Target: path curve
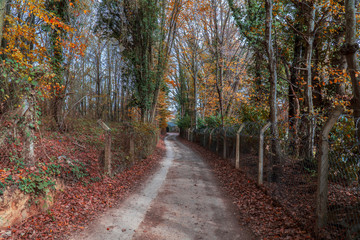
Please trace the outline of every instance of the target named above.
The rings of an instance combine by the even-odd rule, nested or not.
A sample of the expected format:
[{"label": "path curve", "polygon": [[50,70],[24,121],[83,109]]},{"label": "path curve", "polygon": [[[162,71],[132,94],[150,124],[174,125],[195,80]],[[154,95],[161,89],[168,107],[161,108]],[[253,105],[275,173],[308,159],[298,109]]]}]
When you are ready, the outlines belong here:
[{"label": "path curve", "polygon": [[107,211],[104,215],[94,222],[84,231],[70,239],[77,240],[81,239],[94,240],[113,240],[117,239],[124,240],[130,239],[141,240],[153,240],[218,239],[230,240],[235,239],[254,239],[253,235],[245,228],[239,225],[236,215],[236,210],[218,187],[215,179],[211,171],[201,158],[189,148],[176,140],[176,134],[170,134],[165,138],[166,148],[166,157],[162,160],[160,169],[144,183],[137,192],[128,197],[119,207]]}]

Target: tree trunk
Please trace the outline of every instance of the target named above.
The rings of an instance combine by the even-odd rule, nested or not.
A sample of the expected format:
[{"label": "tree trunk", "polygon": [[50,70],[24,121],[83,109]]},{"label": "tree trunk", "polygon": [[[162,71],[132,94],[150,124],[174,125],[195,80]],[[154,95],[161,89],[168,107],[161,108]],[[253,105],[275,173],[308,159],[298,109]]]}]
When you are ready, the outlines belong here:
[{"label": "tree trunk", "polygon": [[[61,42],[64,33],[61,28],[55,27],[49,31],[51,31],[49,35],[50,39],[50,50],[52,54],[51,57],[51,68],[55,75],[55,83],[62,87],[64,80],[64,65],[63,67],[64,57],[63,48]],[[59,130],[64,130],[64,125],[62,113],[62,108],[63,106],[65,89],[60,88],[54,95],[52,102],[52,109],[56,124]],[[48,3],[47,9],[51,12],[57,17],[64,21],[65,21],[68,8],[68,3],[65,1],[53,1]]]},{"label": "tree trunk", "polygon": [[197,49],[197,44],[195,41],[195,53],[193,57],[193,61],[192,65],[193,69],[193,78],[194,84],[193,82],[194,94],[194,105],[193,112],[194,122],[192,127],[198,128],[197,127],[197,84],[198,78],[197,80],[198,71],[198,67],[197,58],[198,54]]},{"label": "tree trunk", "polygon": [[102,117],[101,100],[101,93],[102,95],[101,88],[101,70],[102,72],[101,65],[101,60],[102,54],[101,45],[101,41],[99,37],[98,42],[98,46],[96,58],[96,67],[95,65],[96,71],[96,77],[95,81],[96,85],[96,109],[95,116],[98,120],[99,119]]},{"label": "tree trunk", "polygon": [[342,112],[342,106],[337,106],[333,112],[332,112],[324,126],[324,127],[321,133],[321,144],[319,156],[318,167],[318,179],[317,183],[316,206],[316,225],[315,229],[318,234],[320,229],[326,226],[327,220],[328,198],[328,190],[329,168],[329,156],[328,158],[329,152],[329,134],[331,130],[336,123]]},{"label": "tree trunk", "polygon": [[215,72],[216,84],[216,88],[218,95],[219,107],[219,111],[221,119],[221,127],[225,126],[224,125],[223,96],[223,81],[222,76],[223,78],[222,69],[222,58],[219,35],[219,28],[218,23],[217,8],[216,1],[212,0],[213,16],[213,23],[215,28],[214,39],[215,56],[216,66]]},{"label": "tree trunk", "polygon": [[108,100],[107,104],[108,112],[108,119],[109,121],[113,120],[112,107],[112,87],[112,58],[110,51],[110,47],[108,46],[107,52],[108,62],[108,97],[107,95]]},{"label": "tree trunk", "polygon": [[26,99],[25,98],[22,105],[23,107],[23,114],[24,118],[23,127],[24,138],[23,153],[23,157],[25,161],[28,166],[34,166],[35,164],[35,124],[36,126],[35,119],[35,99],[34,94],[29,94]]},{"label": "tree trunk", "polygon": [[6,12],[6,8],[7,0],[0,0],[0,46],[2,46],[3,33],[4,25],[5,25],[4,23]]},{"label": "tree trunk", "polygon": [[272,23],[273,19],[272,18],[273,4],[272,0],[265,0],[266,16],[266,25],[265,32],[266,44],[268,59],[268,67],[270,75],[269,77],[270,87],[270,115],[272,138],[272,142],[273,152],[275,155],[274,159],[271,164],[273,167],[273,179],[277,180],[279,173],[280,168],[276,165],[280,164],[280,159],[281,155],[279,143],[278,141],[279,135],[277,123],[277,78],[276,59],[274,53],[272,39]]},{"label": "tree trunk", "polygon": [[314,5],[309,6],[308,28],[307,46],[306,53],[306,79],[307,83],[306,88],[306,92],[305,97],[306,95],[307,110],[309,115],[308,118],[308,140],[307,144],[306,156],[307,160],[312,160],[314,156],[313,157],[313,152],[315,133],[315,124],[314,113],[313,96],[312,73],[312,58],[314,39],[315,23],[315,19],[316,9]]},{"label": "tree trunk", "polygon": [[[289,109],[288,111],[289,123],[290,143],[291,151],[296,155],[298,154],[298,150],[296,149],[298,138],[297,129],[298,131],[298,118],[297,118],[300,114],[300,106],[298,97],[299,93],[298,88],[299,70],[297,69],[300,65],[299,62],[301,58],[303,45],[301,41],[301,37],[296,33],[294,33],[295,37],[294,42],[294,47],[293,52],[294,50],[293,61],[291,66],[290,75],[290,80],[288,92]],[[301,28],[297,24],[296,29]]]},{"label": "tree trunk", "polygon": [[[348,66],[348,72],[351,78],[352,86],[352,92],[353,96],[351,102],[351,107],[352,107],[355,120],[355,125],[360,117],[360,79],[358,76],[358,65],[357,61],[356,54],[359,48],[357,41],[356,30],[356,0],[345,0],[345,8],[346,30],[345,43],[342,49],[343,53],[346,58]],[[358,141],[360,137],[360,128],[358,125],[357,135]]]}]

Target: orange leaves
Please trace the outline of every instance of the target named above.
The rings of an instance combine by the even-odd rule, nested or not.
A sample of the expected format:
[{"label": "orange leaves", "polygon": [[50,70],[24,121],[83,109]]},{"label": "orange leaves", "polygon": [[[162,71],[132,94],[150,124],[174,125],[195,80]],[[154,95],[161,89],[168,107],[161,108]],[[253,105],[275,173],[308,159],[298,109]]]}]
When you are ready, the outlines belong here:
[{"label": "orange leaves", "polygon": [[[13,14],[6,16],[7,26],[4,30],[4,37],[7,43],[7,47],[1,50],[1,54],[5,54],[8,59],[6,63],[9,69],[17,69],[16,73],[18,78],[22,81],[21,84],[31,84],[38,85],[39,90],[46,96],[49,91],[61,92],[64,88],[60,86],[51,86],[49,90],[49,85],[54,77],[50,65],[51,53],[46,42],[45,35],[52,31],[57,31],[58,35],[58,44],[54,47],[62,48],[64,55],[73,56],[83,55],[86,47],[82,40],[82,36],[79,33],[75,38],[74,34],[76,30],[53,13],[47,9],[45,0],[13,0],[11,6],[11,12],[21,12],[21,15]],[[77,0],[73,0],[71,4],[78,5]],[[34,74],[34,72],[42,70],[42,74]],[[31,21],[26,16],[33,17],[35,21]],[[88,11],[83,8],[84,14]],[[35,65],[37,70],[33,69]]]},{"label": "orange leaves", "polygon": [[165,78],[165,82],[175,88],[177,85],[174,81],[169,78]]}]

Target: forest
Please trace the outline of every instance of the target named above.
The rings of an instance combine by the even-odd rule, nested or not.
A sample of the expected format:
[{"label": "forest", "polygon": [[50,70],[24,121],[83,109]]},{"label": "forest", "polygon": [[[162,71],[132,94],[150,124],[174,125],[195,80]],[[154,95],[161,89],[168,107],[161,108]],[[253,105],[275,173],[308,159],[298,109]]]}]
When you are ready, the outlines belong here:
[{"label": "forest", "polygon": [[[37,197],[49,195],[59,185],[76,185],[80,189],[103,182],[124,185],[116,181],[139,177],[136,171],[145,172],[154,165],[154,158],[164,156],[163,141],[169,121],[176,124],[182,137],[218,154],[235,169],[241,171],[286,211],[303,230],[320,239],[356,239],[360,237],[360,103],[359,48],[360,2],[355,0],[116,0],[0,0],[0,199],[22,193]],[[35,239],[31,230],[15,230],[14,235]],[[0,218],[0,229],[10,226]],[[62,219],[60,210],[59,215],[47,214],[53,219]],[[120,179],[110,177],[121,173],[127,174]],[[0,203],[0,213],[5,208],[6,200]],[[99,168],[107,168],[108,175],[100,173]],[[20,224],[9,214],[10,223]],[[126,191],[117,186],[110,191]],[[106,162],[111,153],[113,163]]]}]

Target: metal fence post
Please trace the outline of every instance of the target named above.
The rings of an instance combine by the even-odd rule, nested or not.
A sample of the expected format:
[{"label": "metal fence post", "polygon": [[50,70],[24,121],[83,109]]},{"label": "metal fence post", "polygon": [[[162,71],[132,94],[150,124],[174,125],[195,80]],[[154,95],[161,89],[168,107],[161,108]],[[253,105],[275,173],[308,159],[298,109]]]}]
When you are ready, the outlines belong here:
[{"label": "metal fence post", "polygon": [[259,150],[259,157],[258,174],[258,185],[262,185],[263,183],[263,177],[264,153],[264,134],[267,129],[271,126],[271,123],[267,123],[261,130],[260,133]]},{"label": "metal fence post", "polygon": [[236,158],[235,165],[236,169],[238,169],[241,167],[239,166],[240,160],[240,134],[245,125],[244,123],[240,125],[240,127],[237,132],[236,137]]}]

